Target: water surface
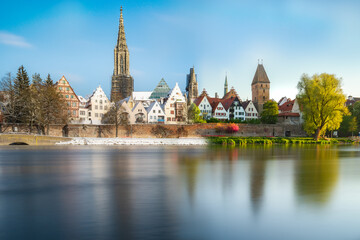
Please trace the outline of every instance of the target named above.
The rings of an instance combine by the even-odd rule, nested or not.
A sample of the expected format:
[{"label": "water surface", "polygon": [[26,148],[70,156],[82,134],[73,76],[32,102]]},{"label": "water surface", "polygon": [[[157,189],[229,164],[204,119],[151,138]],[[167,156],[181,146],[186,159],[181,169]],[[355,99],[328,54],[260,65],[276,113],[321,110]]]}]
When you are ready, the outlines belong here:
[{"label": "water surface", "polygon": [[105,147],[77,146],[45,148],[26,146],[2,147],[0,149],[0,239],[207,239],[360,239],[360,151],[358,146],[249,146],[240,148],[176,147]]}]

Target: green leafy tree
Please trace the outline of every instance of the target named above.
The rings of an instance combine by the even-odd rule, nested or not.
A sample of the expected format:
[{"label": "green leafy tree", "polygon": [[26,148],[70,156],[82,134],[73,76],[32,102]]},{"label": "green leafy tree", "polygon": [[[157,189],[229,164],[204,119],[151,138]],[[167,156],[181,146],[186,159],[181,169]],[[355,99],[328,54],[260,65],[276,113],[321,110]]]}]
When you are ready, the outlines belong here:
[{"label": "green leafy tree", "polygon": [[353,116],[352,117],[349,123],[349,129],[348,127],[349,133],[350,131],[353,137],[353,131],[354,133],[357,129],[358,128],[357,123],[357,118]]},{"label": "green leafy tree", "polygon": [[278,119],[279,109],[278,111],[278,106],[276,102],[270,100],[263,104],[263,111],[261,114],[261,122],[267,124],[273,124],[277,123]]},{"label": "green leafy tree", "polygon": [[203,123],[207,121],[204,121],[202,117],[200,115],[200,110],[196,104],[194,103],[192,103],[188,109],[188,120],[195,123]]},{"label": "green leafy tree", "polygon": [[351,107],[352,112],[351,110],[351,112],[353,116],[357,118],[357,128],[360,129],[360,101],[357,102],[356,102],[351,106],[349,106],[349,111]]},{"label": "green leafy tree", "polygon": [[314,134],[314,139],[318,140],[320,136],[328,130],[335,130],[339,128],[343,118],[343,115],[348,115],[348,110],[345,106],[346,98],[341,87],[341,80],[330,74],[324,73],[320,75],[316,74],[311,77],[305,74],[301,78],[297,86],[299,92],[297,96],[299,103],[302,108],[304,121],[304,129],[309,134]]}]

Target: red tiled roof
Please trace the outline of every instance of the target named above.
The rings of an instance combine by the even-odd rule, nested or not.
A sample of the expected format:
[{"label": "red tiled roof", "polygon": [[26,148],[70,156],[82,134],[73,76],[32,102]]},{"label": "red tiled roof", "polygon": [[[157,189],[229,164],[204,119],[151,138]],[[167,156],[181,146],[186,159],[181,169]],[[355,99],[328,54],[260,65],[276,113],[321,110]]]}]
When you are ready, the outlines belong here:
[{"label": "red tiled roof", "polygon": [[194,105],[195,103],[198,107],[199,106],[205,96],[201,96],[199,97],[194,100]]},{"label": "red tiled roof", "polygon": [[279,107],[279,112],[291,112],[293,108],[295,101],[296,100],[289,100],[280,106]]},{"label": "red tiled roof", "polygon": [[225,99],[221,101],[222,104],[226,111],[227,111],[232,104],[235,99],[236,98],[227,98],[229,99]]}]

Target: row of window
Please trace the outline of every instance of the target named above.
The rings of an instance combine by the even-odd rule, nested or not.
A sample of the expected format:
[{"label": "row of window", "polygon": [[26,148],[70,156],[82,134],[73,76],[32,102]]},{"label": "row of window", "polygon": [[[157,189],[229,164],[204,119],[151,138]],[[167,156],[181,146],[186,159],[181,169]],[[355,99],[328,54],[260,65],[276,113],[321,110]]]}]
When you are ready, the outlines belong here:
[{"label": "row of window", "polygon": [[71,102],[67,102],[67,106],[70,107],[70,106],[75,107],[77,107],[77,103],[75,102],[74,101],[71,105]]},{"label": "row of window", "polygon": [[219,116],[226,116],[226,113],[217,113],[214,115]]},{"label": "row of window", "polygon": [[[70,87],[66,87],[66,89],[65,87],[66,91],[70,91]],[[59,87],[60,92],[63,88],[61,87]]]},{"label": "row of window", "polygon": [[[101,105],[103,103],[102,99],[101,101],[100,99],[99,102]],[[107,100],[104,100],[104,104],[105,103],[107,103]],[[95,100],[95,104],[96,103],[99,101],[97,100]],[[100,97],[102,96],[101,94]]]},{"label": "row of window", "polygon": [[95,110],[100,109],[101,110],[105,109],[103,110],[107,110],[109,108],[106,106],[103,107],[101,104],[100,106],[96,105],[95,106]]},{"label": "row of window", "polygon": [[255,113],[247,113],[246,116],[257,116],[259,114]]}]

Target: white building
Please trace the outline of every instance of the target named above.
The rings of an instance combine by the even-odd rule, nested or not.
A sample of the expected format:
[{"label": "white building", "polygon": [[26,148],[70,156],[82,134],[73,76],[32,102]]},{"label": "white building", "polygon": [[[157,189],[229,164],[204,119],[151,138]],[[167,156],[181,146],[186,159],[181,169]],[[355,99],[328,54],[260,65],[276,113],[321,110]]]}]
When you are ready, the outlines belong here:
[{"label": "white building", "polygon": [[90,122],[89,117],[88,100],[85,98],[81,96],[78,96],[80,102],[79,105],[79,123],[85,124],[89,124]]},{"label": "white building", "polygon": [[212,104],[212,110],[213,116],[211,117],[221,120],[227,120],[229,115],[228,112],[220,101],[214,101]]},{"label": "white building", "polygon": [[147,123],[147,112],[142,102],[137,102],[134,107],[133,106],[132,112],[135,118],[135,123]]},{"label": "white building", "polygon": [[166,117],[166,123],[169,124],[173,124],[185,122],[187,121],[187,117],[186,115],[187,111],[187,107],[185,98],[180,89],[178,85],[178,83],[176,83],[175,87],[172,89],[167,98],[164,105],[164,110]]},{"label": "white building", "polygon": [[88,120],[93,124],[101,124],[101,121],[103,116],[110,108],[110,102],[103,90],[100,86],[99,86],[88,99]]},{"label": "white building", "polygon": [[259,118],[258,113],[258,112],[255,106],[251,100],[246,100],[248,101],[242,102],[242,105],[245,111],[245,120],[257,119]]},{"label": "white building", "polygon": [[210,119],[212,116],[212,107],[206,92],[205,93],[205,89],[202,94],[197,98],[194,101],[194,105],[195,103],[198,107],[200,111],[200,116],[202,116],[204,120],[205,119]]},{"label": "white building", "polygon": [[149,123],[166,123],[166,119],[165,114],[161,106],[158,101],[153,101],[147,109],[148,124]]}]

